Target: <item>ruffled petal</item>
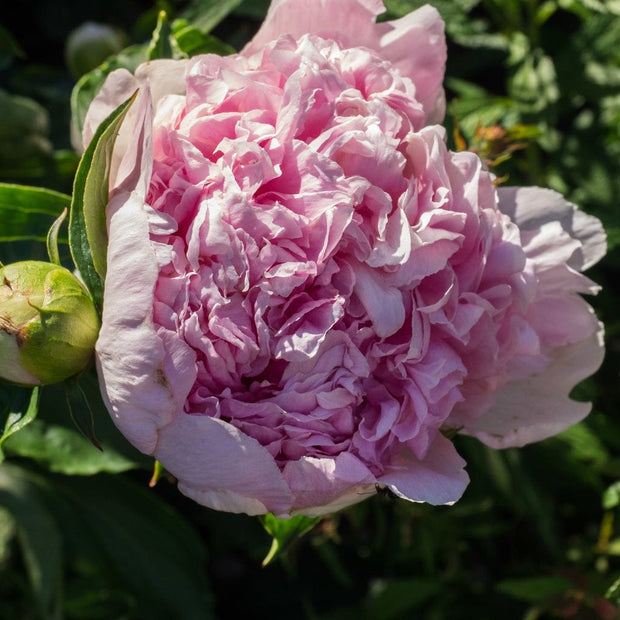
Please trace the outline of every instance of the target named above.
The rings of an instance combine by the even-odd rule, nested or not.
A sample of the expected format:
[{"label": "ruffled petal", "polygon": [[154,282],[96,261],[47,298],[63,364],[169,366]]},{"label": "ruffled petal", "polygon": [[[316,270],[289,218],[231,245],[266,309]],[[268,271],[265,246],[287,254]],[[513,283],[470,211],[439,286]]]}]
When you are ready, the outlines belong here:
[{"label": "ruffled petal", "polygon": [[311,2],[303,0],[275,0],[271,5],[264,22],[255,36],[242,51],[245,56],[257,52],[266,44],[285,34],[298,38],[304,34],[314,34],[337,41],[343,46],[356,46],[367,47],[378,52],[382,58],[394,64],[404,75],[412,80],[416,88],[416,99],[422,104],[429,123],[441,122],[445,112],[445,100],[442,86],[447,55],[443,21],[437,10],[428,4],[399,19],[375,24],[376,17],[386,9],[380,0],[315,0]]},{"label": "ruffled petal", "polygon": [[442,85],[447,57],[447,48],[444,32],[444,22],[436,9],[429,5],[425,5],[397,20],[376,25],[380,36],[378,49],[382,57],[389,60],[406,76],[412,79],[416,88],[416,97],[426,112],[428,124],[439,123],[443,120],[445,113],[445,99]]}]

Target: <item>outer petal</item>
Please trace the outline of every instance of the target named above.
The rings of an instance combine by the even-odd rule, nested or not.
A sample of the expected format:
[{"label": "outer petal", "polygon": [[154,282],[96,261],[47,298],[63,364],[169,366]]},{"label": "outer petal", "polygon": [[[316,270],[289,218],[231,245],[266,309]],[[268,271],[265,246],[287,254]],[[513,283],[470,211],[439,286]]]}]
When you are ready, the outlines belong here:
[{"label": "outer petal", "polygon": [[[521,446],[557,434],[584,418],[590,410],[590,404],[571,400],[568,395],[575,385],[596,371],[602,362],[604,354],[603,329],[591,307],[577,295],[577,290],[588,290],[586,278],[562,268],[564,262],[577,271],[590,266],[602,257],[606,250],[605,234],[598,220],[580,211],[554,191],[537,188],[499,188],[500,209],[518,224],[526,242],[523,247],[539,278],[539,296],[532,306],[537,332],[551,349],[547,352],[549,363],[543,372],[518,381],[510,382],[497,392],[491,409],[467,425],[463,432],[473,435],[494,448]],[[574,278],[584,280],[575,285]]]},{"label": "outer petal", "polygon": [[474,436],[493,448],[519,447],[529,443],[541,440],[561,432],[586,417],[590,410],[590,403],[578,402],[569,399],[569,393],[576,384],[596,371],[602,362],[604,353],[602,325],[585,340],[556,349],[553,353],[550,365],[543,373],[518,381],[508,383],[496,394],[494,407],[468,425],[464,432]]},{"label": "outer petal", "polygon": [[317,34],[343,43],[349,46],[371,46],[377,37],[375,33],[375,18],[386,9],[381,0],[314,0],[310,2],[302,0],[273,0],[266,16],[258,32],[241,52],[246,55],[252,54],[260,50],[263,46],[285,34],[298,38],[304,34]]},{"label": "outer petal", "polygon": [[[184,83],[187,61],[166,59],[148,62],[139,66],[134,76],[125,69],[114,70],[107,78],[89,107],[84,123],[81,142],[73,137],[74,147],[79,153],[88,146],[100,124],[120,105],[130,97],[140,88],[148,88],[151,102],[156,110],[160,100],[167,96],[184,93]],[[116,173],[127,150],[136,147],[133,128],[143,122],[137,117],[139,105],[134,104],[128,112],[115,142],[111,164],[110,181],[111,188],[117,186],[121,182],[116,179]],[[147,183],[149,177],[145,177]]]},{"label": "outer petal", "polygon": [[202,504],[218,510],[233,512],[244,512],[251,515],[273,512],[277,514],[286,514],[290,509],[292,496],[277,465],[267,450],[256,441],[224,421],[206,416],[190,415],[180,412],[170,425],[161,430],[159,442],[153,455],[179,480],[178,486],[181,492]]},{"label": "outer petal", "polygon": [[295,497],[294,504],[294,513],[310,516],[317,516],[333,512],[350,505],[360,502],[376,492],[375,485],[376,479],[366,466],[351,453],[343,452],[333,459],[306,457],[287,463],[284,470],[284,475]]},{"label": "outer petal", "polygon": [[385,485],[394,493],[400,497],[415,502],[425,502],[434,505],[455,503],[462,495],[469,482],[469,477],[465,471],[465,462],[458,454],[452,442],[442,435],[438,435],[430,447],[426,456],[423,460],[418,460],[411,451],[403,451],[392,464],[389,472],[379,478],[378,482]]},{"label": "outer petal", "polygon": [[101,122],[136,91],[140,84],[133,74],[125,69],[119,69],[112,72],[107,78],[89,107],[84,122],[82,133],[82,144],[75,144],[74,147],[79,151],[87,147]]},{"label": "outer petal", "polygon": [[148,227],[142,198],[135,193],[118,195],[109,205],[109,232],[114,241],[108,250],[108,274],[113,274],[106,279],[103,322],[96,348],[102,394],[114,421],[124,435],[141,451],[151,453],[156,445],[156,429],[169,422],[174,412],[170,389],[163,380],[163,367],[164,351],[162,343],[156,334],[151,319],[153,294],[157,273],[157,263],[148,239]]},{"label": "outer petal", "polygon": [[498,191],[500,210],[516,222],[521,230],[531,230],[536,229],[548,222],[559,222],[565,232],[581,243],[581,249],[573,254],[568,263],[571,267],[577,270],[585,270],[600,260],[606,252],[606,236],[601,223],[598,219],[585,213],[564,199],[562,195],[552,190],[535,187],[500,187]]},{"label": "outer petal", "polygon": [[111,240],[108,251],[102,326],[96,346],[98,368],[102,394],[115,423],[132,444],[143,452],[151,453],[155,446],[157,429],[170,421],[174,412],[174,404],[171,392],[163,377],[164,347],[157,335],[151,319],[154,288],[158,273],[157,261],[149,240],[147,215],[144,206],[144,195],[147,181],[150,175],[150,101],[146,92],[135,103],[138,121],[133,136],[135,145],[140,145],[127,153],[137,158],[133,166],[126,165],[135,172],[126,176],[123,188],[116,192],[107,207],[108,233]]},{"label": "outer petal", "polygon": [[381,0],[275,0],[271,5],[263,24],[253,39],[241,52],[246,55],[257,52],[266,44],[284,34],[298,37],[304,34],[315,34],[338,41],[342,45],[350,47],[358,46],[371,48],[398,67],[402,73],[412,80],[416,88],[417,98],[422,104],[427,115],[429,123],[439,122],[443,117],[445,110],[444,94],[442,89],[447,52],[444,34],[444,24],[439,13],[433,7],[426,5],[397,20],[375,24],[376,16],[385,11]]}]

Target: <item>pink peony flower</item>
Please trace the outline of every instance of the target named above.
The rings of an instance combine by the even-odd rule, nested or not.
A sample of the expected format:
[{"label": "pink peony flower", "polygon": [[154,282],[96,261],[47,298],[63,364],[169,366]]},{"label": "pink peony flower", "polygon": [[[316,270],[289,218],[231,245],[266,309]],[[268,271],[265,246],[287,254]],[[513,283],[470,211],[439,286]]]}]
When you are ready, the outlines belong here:
[{"label": "pink peony flower", "polygon": [[458,501],[468,482],[464,463],[444,431],[458,429],[494,447],[519,446],[557,433],[585,417],[590,405],[569,400],[572,387],[597,369],[603,357],[602,326],[580,293],[596,293],[597,287],[580,273],[606,252],[602,225],[548,189],[495,187],[493,177],[472,152],[449,152],[441,125],[444,107],[442,84],[446,50],[441,17],[428,5],[395,22],[374,24],[383,7],[379,0],[275,0],[257,36],[239,54],[145,63],[132,75],[123,69],[112,73],[90,108],[83,135],[86,144],[100,121],[139,87],[140,92],[115,147],[108,212],[109,242],[103,323],[96,350],[103,397],[118,428],[139,450],[153,455],[178,479],[179,490],[203,505],[232,512],[319,515],[358,502],[383,485],[411,501],[444,504]]}]

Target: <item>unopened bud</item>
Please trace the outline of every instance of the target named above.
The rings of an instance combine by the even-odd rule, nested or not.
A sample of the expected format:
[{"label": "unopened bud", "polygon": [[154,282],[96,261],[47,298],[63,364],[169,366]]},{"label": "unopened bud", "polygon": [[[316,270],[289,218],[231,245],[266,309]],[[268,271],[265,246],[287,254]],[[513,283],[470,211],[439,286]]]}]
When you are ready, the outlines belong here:
[{"label": "unopened bud", "polygon": [[123,32],[113,26],[89,21],[82,24],[72,31],[67,38],[65,50],[65,57],[68,66],[73,75],[77,78],[97,67],[110,56],[119,53],[124,47],[126,43],[126,37]]},{"label": "unopened bud", "polygon": [[38,385],[56,383],[62,381],[86,368],[91,359],[99,328],[99,320],[93,301],[76,276],[65,268],[54,264],[36,261],[24,261],[0,267],[0,377],[12,382],[27,385]]}]

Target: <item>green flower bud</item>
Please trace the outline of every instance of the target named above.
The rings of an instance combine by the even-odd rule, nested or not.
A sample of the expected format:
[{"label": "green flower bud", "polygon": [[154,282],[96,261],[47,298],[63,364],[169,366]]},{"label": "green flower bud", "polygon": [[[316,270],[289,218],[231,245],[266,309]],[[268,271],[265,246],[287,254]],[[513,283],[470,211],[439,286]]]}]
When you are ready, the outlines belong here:
[{"label": "green flower bud", "polygon": [[99,329],[99,320],[93,301],[76,276],[65,268],[54,264],[36,261],[24,261],[0,267],[0,377],[14,383],[33,385],[57,383],[83,370],[90,363]]}]

